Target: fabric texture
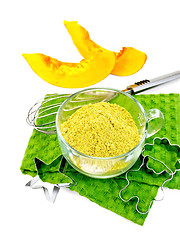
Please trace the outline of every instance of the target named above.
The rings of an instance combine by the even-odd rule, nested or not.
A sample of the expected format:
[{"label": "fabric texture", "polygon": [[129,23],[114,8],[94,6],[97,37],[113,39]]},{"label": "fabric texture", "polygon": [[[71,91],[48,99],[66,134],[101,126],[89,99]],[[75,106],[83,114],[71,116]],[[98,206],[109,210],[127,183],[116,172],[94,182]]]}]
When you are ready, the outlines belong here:
[{"label": "fabric texture", "polygon": [[[120,199],[119,194],[120,190],[126,186],[127,182],[124,174],[114,178],[106,179],[96,179],[88,177],[76,171],[68,163],[63,174],[59,173],[59,169],[61,158],[61,151],[59,145],[58,140],[56,135],[49,135],[33,130],[32,136],[30,138],[20,168],[23,174],[27,174],[33,177],[37,175],[37,169],[41,176],[41,179],[54,184],[64,182],[70,177],[75,180],[77,184],[69,188],[101,206],[118,214],[142,226],[148,214],[141,214],[136,211],[136,207],[137,199],[133,199],[129,202],[125,202]],[[168,138],[170,142],[170,147],[156,144],[150,149],[146,149],[143,154],[146,156],[152,155],[152,158],[147,158],[148,163],[158,171],[163,169],[157,162],[153,162],[153,158],[163,161],[173,172],[179,169],[179,165],[180,151],[178,147],[172,147],[173,144],[178,145],[180,144],[180,111],[180,94],[152,94],[150,95],[140,95],[134,96],[142,105],[145,111],[156,108],[162,111],[165,119],[165,123],[161,130],[153,136],[147,139],[146,142],[152,144],[154,137],[164,138]],[[165,171],[158,175],[149,170],[144,166],[137,172],[129,172],[128,176],[130,183],[128,187],[123,191],[123,198],[128,199],[133,196],[138,196],[140,200],[138,206],[139,210],[143,212],[147,211],[150,204],[157,194],[159,188],[165,180],[169,178],[169,174]],[[180,172],[177,171],[172,180],[167,182],[164,186],[174,189],[180,189]],[[140,156],[132,169],[138,169],[142,160]]]}]

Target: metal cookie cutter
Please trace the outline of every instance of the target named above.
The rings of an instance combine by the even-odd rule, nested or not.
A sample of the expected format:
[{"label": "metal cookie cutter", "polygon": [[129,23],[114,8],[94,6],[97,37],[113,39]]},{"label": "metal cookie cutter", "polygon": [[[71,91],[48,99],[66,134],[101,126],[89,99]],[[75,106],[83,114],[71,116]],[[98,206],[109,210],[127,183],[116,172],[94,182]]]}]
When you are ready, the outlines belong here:
[{"label": "metal cookie cutter", "polygon": [[[138,169],[130,169],[130,170],[126,172],[125,177],[127,184],[125,187],[120,190],[119,195],[122,201],[127,202],[128,202],[133,199],[137,199],[136,207],[136,211],[141,214],[146,214],[149,212],[153,202],[156,201],[160,201],[164,199],[164,190],[163,190],[165,183],[172,180],[176,172],[180,171],[180,168],[176,169],[173,171],[163,162],[160,160],[153,157],[149,155],[146,155],[144,154],[147,149],[151,151],[155,144],[163,146],[168,146],[168,150],[171,151],[177,151],[177,157],[180,157],[180,147],[179,145],[171,144],[169,140],[167,138],[163,138],[161,139],[157,137],[153,139],[153,144],[148,144],[150,143],[145,144],[141,155],[142,156],[142,160],[141,164]],[[162,191],[163,195],[161,199],[153,199],[150,203],[147,211],[145,212],[143,212],[139,210],[138,206],[140,199],[138,196],[133,196],[127,200],[122,197],[122,192],[130,185],[130,181],[128,177],[128,174],[131,172],[136,172],[140,171],[143,166],[147,167],[145,168],[151,171],[158,176],[159,175],[165,172],[169,175],[169,178],[168,178],[164,181],[160,187],[161,191]],[[157,171],[148,165],[148,158],[150,158],[159,163],[162,164],[163,169],[159,171]],[[180,159],[178,159],[176,163],[179,162],[180,165]]]},{"label": "metal cookie cutter", "polygon": [[[36,175],[33,179],[28,182],[25,186],[30,187],[33,189],[43,189],[45,196],[47,200],[54,203],[56,199],[58,193],[61,187],[69,187],[73,186],[77,184],[75,180],[74,180],[68,176],[72,181],[68,183],[53,184],[53,189],[52,194],[50,194],[48,188],[42,185],[36,185],[36,184],[40,179],[39,175]],[[64,174],[64,173],[66,166],[67,162],[65,158],[63,156],[60,164],[59,171],[59,172]]]}]

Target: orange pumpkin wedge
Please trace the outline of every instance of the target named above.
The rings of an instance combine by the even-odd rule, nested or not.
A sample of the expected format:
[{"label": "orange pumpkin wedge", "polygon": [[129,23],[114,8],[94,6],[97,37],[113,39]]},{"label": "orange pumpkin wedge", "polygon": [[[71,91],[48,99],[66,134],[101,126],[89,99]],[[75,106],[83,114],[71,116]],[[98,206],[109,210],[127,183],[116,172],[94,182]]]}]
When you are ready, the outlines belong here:
[{"label": "orange pumpkin wedge", "polygon": [[[131,47],[123,47],[121,51],[119,52],[115,52],[116,58],[115,65],[111,73],[115,75],[122,76],[128,76],[133,74],[140,70],[144,65],[146,61],[147,57],[145,53]],[[86,59],[93,55],[99,50],[106,50],[97,44],[93,41],[91,39],[87,30],[80,25],[75,21],[64,21],[64,24],[72,39],[74,44],[78,50],[81,55]]]},{"label": "orange pumpkin wedge", "polygon": [[23,56],[26,60],[34,72],[40,77],[47,82],[53,85],[66,88],[81,88],[90,86],[99,82],[108,76],[111,72],[114,66],[115,62],[115,53],[108,51],[98,50],[95,54],[88,59],[84,59],[77,63],[71,63],[63,62],[40,53],[28,54],[23,54]]}]

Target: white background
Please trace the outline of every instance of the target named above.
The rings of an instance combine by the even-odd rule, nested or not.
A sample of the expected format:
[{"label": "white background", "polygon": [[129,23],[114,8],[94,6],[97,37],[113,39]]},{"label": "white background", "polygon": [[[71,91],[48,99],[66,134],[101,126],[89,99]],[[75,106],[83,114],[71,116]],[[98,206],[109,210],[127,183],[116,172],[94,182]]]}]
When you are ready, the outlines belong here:
[{"label": "white background", "polygon": [[[124,77],[109,76],[104,80],[93,86],[100,87],[111,87],[119,89],[123,89],[128,85],[140,80],[151,78],[175,71],[180,70],[180,14],[177,0],[167,1],[141,1],[137,0],[85,1],[74,0],[58,1],[33,0],[29,1],[7,1],[0,4],[0,42],[1,110],[1,160],[0,183],[1,188],[0,205],[1,227],[0,234],[2,239],[116,239],[158,239],[179,238],[180,191],[165,189],[165,199],[161,202],[154,203],[143,227],[133,223],[105,209],[67,189],[61,190],[54,205],[47,201],[44,196],[42,190],[32,190],[24,185],[32,178],[21,174],[20,169],[21,162],[32,130],[25,121],[29,108],[39,99],[47,93],[71,93],[76,90],[58,88],[47,83],[37,76],[31,69],[23,57],[21,53],[33,53],[40,52],[63,61],[76,62],[80,61],[81,57],[73,44],[69,35],[63,24],[64,20],[76,20],[88,30],[92,39],[100,45],[110,50],[118,51],[124,46],[130,46],[146,52],[148,59],[142,70],[132,76]],[[166,93],[173,92],[180,93],[180,80],[148,91],[145,93]]]}]

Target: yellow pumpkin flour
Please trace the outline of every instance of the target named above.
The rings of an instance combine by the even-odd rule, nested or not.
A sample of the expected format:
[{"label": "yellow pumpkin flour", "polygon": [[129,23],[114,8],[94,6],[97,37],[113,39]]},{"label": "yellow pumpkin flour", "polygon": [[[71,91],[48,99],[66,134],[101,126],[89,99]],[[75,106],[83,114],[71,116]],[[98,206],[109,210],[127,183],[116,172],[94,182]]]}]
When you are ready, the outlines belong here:
[{"label": "yellow pumpkin flour", "polygon": [[100,103],[90,104],[86,105],[77,110],[69,119],[60,126],[61,133],[64,138],[69,145],[73,148],[80,152],[90,156],[99,157],[112,157],[120,155],[125,153],[129,151],[137,145],[140,140],[140,136],[138,130],[132,117],[128,111],[124,108],[116,104],[112,104],[107,102],[98,102]]}]

